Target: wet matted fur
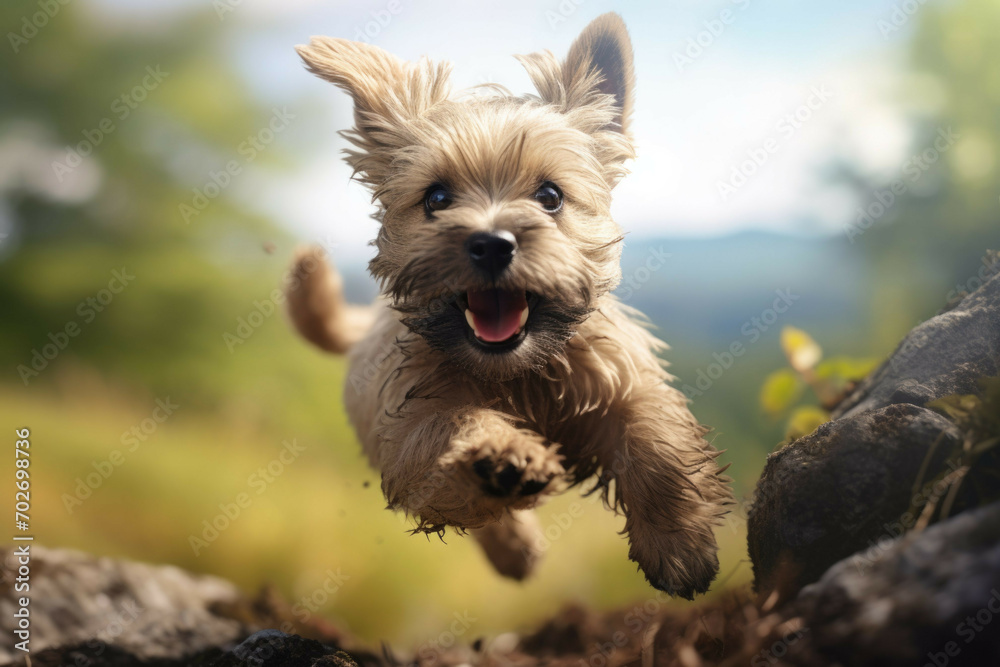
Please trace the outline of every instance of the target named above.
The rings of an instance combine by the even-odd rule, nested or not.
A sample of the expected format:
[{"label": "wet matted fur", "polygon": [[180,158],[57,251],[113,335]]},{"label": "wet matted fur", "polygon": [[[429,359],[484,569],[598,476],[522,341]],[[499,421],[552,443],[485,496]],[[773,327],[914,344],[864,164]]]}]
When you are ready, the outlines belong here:
[{"label": "wet matted fur", "polygon": [[[718,570],[714,530],[733,498],[728,482],[683,395],[673,387],[659,355],[667,346],[650,334],[642,316],[609,294],[620,280],[621,230],[610,214],[611,193],[633,152],[629,123],[633,94],[632,47],[621,18],[607,13],[585,28],[562,63],[548,51],[520,57],[539,94],[515,96],[498,87],[488,94],[451,95],[448,64],[404,62],[372,45],[319,36],[297,50],[311,71],[345,90],[354,100],[355,126],[344,134],[353,145],[346,158],[358,179],[372,190],[380,227],[370,268],[383,294],[371,309],[345,304],[338,277],[317,249],[299,252],[297,289],[288,292],[290,316],[304,337],[327,351],[350,354],[350,368],[345,395],[349,416],[372,464],[382,472],[382,488],[390,506],[416,517],[419,531],[439,531],[449,526],[472,530],[500,573],[517,578],[527,576],[539,554],[541,539],[531,508],[546,496],[592,477],[612,507],[625,512],[630,555],[656,588],[687,597],[706,590]],[[485,337],[472,313],[474,296],[495,300],[496,315],[484,315],[484,326],[512,327],[510,317],[522,318],[516,333],[498,343]],[[476,264],[469,243],[474,234],[506,239],[503,267]]]}]

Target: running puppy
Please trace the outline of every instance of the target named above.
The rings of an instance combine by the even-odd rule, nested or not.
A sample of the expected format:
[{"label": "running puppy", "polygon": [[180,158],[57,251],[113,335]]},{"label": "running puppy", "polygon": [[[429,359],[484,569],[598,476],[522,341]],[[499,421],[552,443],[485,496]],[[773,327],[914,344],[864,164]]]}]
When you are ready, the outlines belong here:
[{"label": "running puppy", "polygon": [[349,354],[351,367],[346,390],[347,410],[371,463],[380,470],[388,506],[414,515],[422,532],[443,531],[448,525],[472,531],[500,573],[520,579],[530,572],[538,554],[538,526],[530,509],[547,496],[592,477],[612,506],[625,512],[630,554],[654,587],[688,598],[707,589],[718,569],[714,528],[733,500],[728,481],[715,461],[719,453],[701,437],[708,431],[695,420],[657,355],[667,347],[648,332],[641,315],[609,294],[620,280],[621,230],[610,214],[611,192],[634,153],[629,128],[634,86],[631,42],[620,16],[605,13],[585,28],[562,63],[548,51],[520,57],[539,94],[517,97],[496,86],[490,95],[450,96],[448,63],[405,62],[372,45],[319,36],[297,49],[310,71],[348,92],[354,100],[354,128],[344,133],[353,145],[346,158],[359,180],[371,189],[381,223],[370,268],[383,294],[372,308],[345,304],[339,278],[315,249],[301,252],[296,263],[301,287],[288,293],[291,318],[303,336],[326,351]]}]

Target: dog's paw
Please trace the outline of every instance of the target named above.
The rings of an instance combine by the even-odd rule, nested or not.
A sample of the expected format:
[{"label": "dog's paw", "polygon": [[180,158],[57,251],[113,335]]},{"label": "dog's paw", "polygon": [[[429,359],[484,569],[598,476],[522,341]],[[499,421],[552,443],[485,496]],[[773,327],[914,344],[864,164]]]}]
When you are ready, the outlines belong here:
[{"label": "dog's paw", "polygon": [[637,563],[650,585],[672,596],[677,596],[690,600],[697,594],[706,593],[718,571],[717,547],[714,538],[696,534],[679,531],[667,534],[657,534],[653,531],[637,529],[633,526],[629,534],[630,547],[629,559]]},{"label": "dog's paw", "polygon": [[514,498],[535,496],[544,492],[553,490],[554,480],[565,473],[555,445],[547,445],[540,436],[517,430],[512,436],[501,441],[487,441],[468,454],[467,463],[485,495],[500,498]]}]

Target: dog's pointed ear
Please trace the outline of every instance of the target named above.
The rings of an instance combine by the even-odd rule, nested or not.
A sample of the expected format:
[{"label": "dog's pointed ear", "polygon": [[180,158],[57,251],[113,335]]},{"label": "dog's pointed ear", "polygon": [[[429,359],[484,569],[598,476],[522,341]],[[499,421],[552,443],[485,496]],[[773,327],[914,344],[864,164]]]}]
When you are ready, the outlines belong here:
[{"label": "dog's pointed ear", "polygon": [[380,151],[394,149],[405,143],[404,136],[406,124],[449,95],[450,63],[432,63],[426,58],[416,62],[404,61],[373,45],[342,39],[318,36],[311,38],[310,44],[297,46],[296,50],[311,72],[341,88],[353,98],[355,126],[346,136],[364,152],[349,152],[349,161],[365,182],[375,184],[380,178],[380,164],[389,158],[385,155],[379,156]]},{"label": "dog's pointed ear", "polygon": [[597,95],[609,96],[613,99],[612,118],[601,129],[616,130],[627,135],[633,102],[634,84],[633,49],[624,21],[618,14],[611,12],[597,17],[583,31],[573,44],[565,61],[559,64],[549,51],[517,57],[524,66],[543,101],[560,107],[566,111],[597,103]]}]

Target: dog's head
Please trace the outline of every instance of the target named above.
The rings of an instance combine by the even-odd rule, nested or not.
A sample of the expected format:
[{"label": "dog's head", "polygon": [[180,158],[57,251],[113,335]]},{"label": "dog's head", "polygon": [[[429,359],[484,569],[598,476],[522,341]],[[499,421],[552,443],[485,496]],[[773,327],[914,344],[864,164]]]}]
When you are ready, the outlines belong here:
[{"label": "dog's head", "polygon": [[627,129],[633,96],[632,48],[624,24],[616,14],[606,14],[593,21],[576,40],[562,64],[549,51],[520,57],[539,95],[516,97],[497,87],[492,95],[449,96],[449,65],[405,62],[372,45],[319,36],[297,50],[312,72],[346,90],[354,100],[355,127],[344,134],[355,147],[346,153],[357,179],[369,186],[379,210],[380,230],[375,243],[378,251],[369,268],[410,329],[465,369],[487,380],[505,380],[539,368],[560,353],[600,297],[614,288],[620,279],[621,231],[610,215],[611,190],[624,173],[624,162],[634,155]]}]

